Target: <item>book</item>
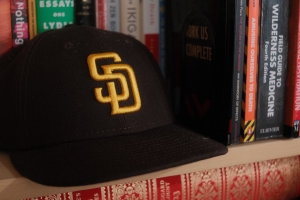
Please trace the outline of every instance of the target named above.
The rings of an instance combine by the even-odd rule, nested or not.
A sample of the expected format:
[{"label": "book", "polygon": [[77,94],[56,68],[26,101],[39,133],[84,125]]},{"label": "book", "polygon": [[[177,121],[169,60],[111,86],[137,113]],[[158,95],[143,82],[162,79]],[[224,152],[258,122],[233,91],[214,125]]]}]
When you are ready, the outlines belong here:
[{"label": "book", "polygon": [[259,46],[260,14],[261,10],[260,5],[260,0],[247,0],[246,29],[245,49],[244,70],[243,86],[242,103],[242,122],[241,142],[251,142],[255,140],[256,118],[256,111],[257,79],[258,66]]},{"label": "book", "polygon": [[95,3],[95,8],[96,23],[96,27],[102,29],[106,30],[107,28],[107,14],[108,10],[107,5],[107,1],[110,1],[108,0],[96,0]]},{"label": "book", "polygon": [[289,1],[283,0],[261,0],[261,26],[260,49],[258,81],[257,106],[257,111],[256,130],[255,134],[256,140],[266,139],[276,137],[283,137],[284,127],[284,112],[285,92],[285,88],[287,69],[288,47]]},{"label": "book", "polygon": [[13,47],[16,48],[19,46],[25,45],[29,40],[28,21],[28,13],[27,0],[11,0],[10,10],[11,12],[11,19],[12,37]]},{"label": "book", "polygon": [[37,35],[36,12],[36,5],[35,0],[27,0],[28,6],[28,25],[29,35],[29,39],[31,39]]},{"label": "book", "polygon": [[121,28],[120,32],[133,37],[134,38],[142,42],[141,23],[141,7],[140,0],[121,0],[120,3],[121,8],[120,10],[121,24]]},{"label": "book", "polygon": [[69,24],[74,24],[74,0],[62,1],[50,0],[44,1],[46,0],[36,0],[36,9],[37,29],[37,33],[45,32],[45,31],[53,29],[59,29]]},{"label": "book", "polygon": [[[241,122],[242,98],[243,79],[244,59],[244,51],[246,24],[246,6],[247,0],[237,0],[235,1],[231,1],[230,3],[235,5],[231,5],[230,8],[235,8],[235,10],[229,11],[232,15],[230,20],[234,20],[234,36],[233,34],[234,39],[230,39],[233,43],[233,67],[232,82],[232,86],[231,93],[232,91],[231,111],[231,115],[229,123],[229,135],[230,139],[228,139],[228,144],[236,144],[240,142]],[[231,37],[231,35],[228,36]]]},{"label": "book", "polygon": [[167,80],[167,76],[166,61],[166,22],[166,4],[165,0],[159,0],[159,56],[158,61],[159,59],[159,65],[163,75],[166,80]]},{"label": "book", "polygon": [[300,4],[299,0],[290,0],[290,7],[288,39],[288,59],[287,61],[288,65],[286,78],[285,93],[284,119],[284,137],[295,138],[299,137],[300,107],[300,67],[299,69],[300,63]]},{"label": "book", "polygon": [[96,5],[96,1],[92,0],[71,0],[74,1],[74,19],[73,19],[75,24],[78,25],[89,25],[95,27],[96,27]]},{"label": "book", "polygon": [[181,54],[180,67],[176,73],[180,74],[180,108],[177,117],[178,121],[188,127],[220,142],[226,145],[231,144],[235,144],[240,142],[240,136],[231,131],[240,131],[240,124],[231,125],[238,122],[231,120],[236,114],[240,114],[241,101],[236,105],[237,100],[236,97],[241,98],[241,82],[237,85],[237,81],[242,81],[242,71],[241,62],[235,62],[243,59],[243,40],[244,34],[237,38],[235,34],[242,34],[245,22],[245,6],[240,1],[230,0],[216,0],[208,1],[192,1],[192,3],[184,2],[190,5],[184,13],[184,20],[181,27],[181,43],[180,50]]},{"label": "book", "polygon": [[120,32],[121,25],[120,22],[120,0],[97,0],[96,3],[96,27],[102,29],[111,31]]},{"label": "book", "polygon": [[1,20],[0,27],[0,57],[4,54],[8,52],[12,47],[12,34],[11,23],[10,4],[10,0],[0,0],[0,16]]},{"label": "book", "polygon": [[148,48],[156,60],[158,63],[159,61],[159,22],[160,24],[159,17],[159,0],[142,0],[142,36],[141,40],[144,45]]},{"label": "book", "polygon": [[120,32],[121,28],[120,19],[120,0],[107,0],[107,30],[118,32]]},{"label": "book", "polygon": [[193,2],[191,1],[171,0],[173,1],[165,1],[166,9],[166,38],[168,38],[166,41],[166,82],[168,83],[168,87],[171,99],[172,99],[171,104],[175,116],[177,121],[180,119],[180,103],[181,85],[180,87],[181,79],[181,36],[180,38],[181,32],[181,26],[188,11],[192,7],[189,5]]},{"label": "book", "polygon": [[243,164],[220,168],[193,172],[178,175],[155,178],[131,182],[116,184],[100,187],[93,187],[86,189],[71,191],[67,191],[60,193],[44,196],[28,198],[22,200],[30,200],[35,199],[39,200],[54,199],[66,200],[79,199],[85,200],[90,199],[104,200],[113,199],[139,199],[143,200],[162,199],[176,199],[180,200],[205,199],[284,199],[296,199],[300,194],[300,170],[300,156],[294,156],[292,157],[282,158]]}]

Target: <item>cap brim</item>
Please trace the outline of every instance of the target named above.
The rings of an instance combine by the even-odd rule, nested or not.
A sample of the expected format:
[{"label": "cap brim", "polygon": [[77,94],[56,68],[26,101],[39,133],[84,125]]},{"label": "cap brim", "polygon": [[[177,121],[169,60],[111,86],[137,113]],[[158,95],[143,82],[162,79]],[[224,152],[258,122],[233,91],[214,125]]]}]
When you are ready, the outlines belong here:
[{"label": "cap brim", "polygon": [[36,182],[47,185],[58,186],[73,186],[90,184],[102,182],[143,174],[209,158],[227,153],[227,147],[213,140],[204,137],[197,133],[185,129],[176,125],[168,125],[162,127],[138,133],[94,140],[88,140],[62,144],[45,148],[10,153],[10,157],[13,164],[22,175]]}]

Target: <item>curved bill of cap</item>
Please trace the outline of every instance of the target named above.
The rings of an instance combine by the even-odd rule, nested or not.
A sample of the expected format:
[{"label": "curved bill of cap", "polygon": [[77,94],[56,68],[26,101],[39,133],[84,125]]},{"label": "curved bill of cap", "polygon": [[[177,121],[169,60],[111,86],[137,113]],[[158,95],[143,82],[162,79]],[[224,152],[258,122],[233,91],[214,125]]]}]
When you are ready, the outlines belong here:
[{"label": "curved bill of cap", "polygon": [[227,153],[227,147],[213,140],[206,138],[199,134],[185,129],[177,125],[172,124],[138,133],[124,135],[99,139],[81,141],[70,143],[66,143],[49,147],[25,151],[18,151],[10,152],[10,157],[13,164],[22,175],[36,182],[47,185],[56,186],[76,186],[103,182],[142,174],[173,167],[221,155]]}]

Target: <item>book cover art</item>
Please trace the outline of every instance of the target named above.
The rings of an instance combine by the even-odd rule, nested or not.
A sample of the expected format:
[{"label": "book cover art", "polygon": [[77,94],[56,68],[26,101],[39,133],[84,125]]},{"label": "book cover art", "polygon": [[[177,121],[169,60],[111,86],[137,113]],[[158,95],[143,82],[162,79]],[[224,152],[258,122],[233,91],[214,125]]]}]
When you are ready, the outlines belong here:
[{"label": "book cover art", "polygon": [[[244,6],[239,1],[231,0],[218,0],[210,1],[194,1],[191,7],[184,18],[181,35],[181,52],[180,75],[180,111],[178,116],[178,120],[187,126],[226,145],[239,143],[240,136],[236,134],[232,134],[232,131],[239,131],[240,126],[237,121],[232,121],[232,117],[236,115],[240,115],[241,84],[243,67],[241,62],[243,58],[243,34],[236,38],[235,34],[239,34],[243,33],[243,26],[245,25],[243,14],[246,10],[242,10]],[[242,18],[235,19],[242,13]],[[237,100],[239,101],[237,106]]]},{"label": "book cover art", "polygon": [[121,32],[134,38],[140,41],[142,41],[142,36],[141,19],[141,7],[140,0],[121,0],[121,5],[120,3],[121,9],[120,8],[121,20]]},{"label": "book cover art", "polygon": [[284,113],[285,89],[287,65],[288,47],[288,31],[289,9],[289,1],[283,0],[262,0],[261,7],[262,7],[261,24],[260,51],[259,69],[258,78],[257,116],[255,138],[258,140],[279,137],[283,137],[284,125]]},{"label": "book cover art", "polygon": [[65,1],[47,0],[48,1],[42,0],[36,0],[36,7],[37,29],[37,33],[45,32],[45,31],[53,29],[59,29],[69,24],[74,24],[74,1],[72,0]]},{"label": "book cover art", "polygon": [[11,19],[10,4],[10,0],[0,0],[0,16],[1,20],[0,27],[0,36],[1,34],[0,41],[0,57],[9,51],[12,47],[12,36]]},{"label": "book cover art", "polygon": [[260,14],[261,13],[260,4],[260,0],[247,0],[246,29],[245,47],[244,72],[243,86],[242,101],[242,115],[241,127],[242,129],[240,142],[251,142],[255,140],[256,118],[256,111],[257,79],[258,64],[259,46]]},{"label": "book cover art", "polygon": [[[91,26],[96,27],[96,5],[95,5],[97,1],[93,0],[72,0],[74,9],[74,18],[73,20],[76,25],[87,25]],[[75,6],[74,4],[75,2]]]},{"label": "book cover art", "polygon": [[11,14],[11,21],[12,35],[12,39],[13,47],[15,48],[19,46],[24,45],[29,41],[28,22],[28,13],[27,0],[11,0],[10,8]]},{"label": "book cover art", "polygon": [[148,48],[158,63],[159,61],[159,10],[159,0],[143,0],[142,3],[142,36],[141,40],[144,45]]},{"label": "book cover art", "polygon": [[284,136],[290,138],[295,138],[299,137],[300,107],[300,4],[299,0],[290,0],[290,7],[288,39],[289,42],[288,47],[288,61],[287,59],[288,64],[286,82],[285,92],[284,123]]}]

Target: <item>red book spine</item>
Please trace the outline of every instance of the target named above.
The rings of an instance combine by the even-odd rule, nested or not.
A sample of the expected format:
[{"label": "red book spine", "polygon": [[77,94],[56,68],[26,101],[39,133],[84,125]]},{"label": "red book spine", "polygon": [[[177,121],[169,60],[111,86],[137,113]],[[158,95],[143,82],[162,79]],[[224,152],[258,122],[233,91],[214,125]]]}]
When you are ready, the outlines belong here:
[{"label": "red book spine", "polygon": [[248,20],[246,35],[245,56],[246,56],[245,60],[244,77],[243,95],[242,110],[242,121],[243,119],[242,125],[243,133],[241,133],[241,142],[251,142],[255,140],[255,136],[254,135],[255,131],[256,111],[256,104],[257,82],[258,59],[259,43],[259,34],[260,8],[260,0],[248,0],[247,11],[246,15]]},{"label": "red book spine", "polygon": [[157,34],[147,34],[143,37],[145,38],[145,42],[144,43],[147,48],[148,48],[155,58],[158,63],[159,59],[159,35]]},{"label": "red book spine", "polygon": [[300,112],[300,5],[299,0],[291,0],[289,24],[289,35],[288,58],[288,64],[286,84],[285,101],[284,135],[287,137],[294,138],[299,137]]},{"label": "red book spine", "polygon": [[107,7],[106,3],[107,4],[106,0],[96,0],[96,27],[102,29],[107,30],[108,26],[107,28]]},{"label": "red book spine", "polygon": [[144,0],[142,4],[143,22],[142,27],[143,25],[143,36],[142,41],[147,48],[148,48],[155,58],[158,63],[159,61],[159,0],[150,0],[146,1]]},{"label": "red book spine", "polygon": [[177,200],[208,199],[230,199],[234,200],[247,199],[294,199],[300,195],[300,156],[292,156],[294,157],[283,158],[238,165],[216,169],[207,170],[172,176],[119,184],[77,191],[26,199],[27,200],[33,199],[42,200],[50,199],[71,200],[75,199],[88,200],[92,199],[103,200],[108,200],[117,199],[124,200],[128,199],[151,200],[163,200],[170,199]]}]

